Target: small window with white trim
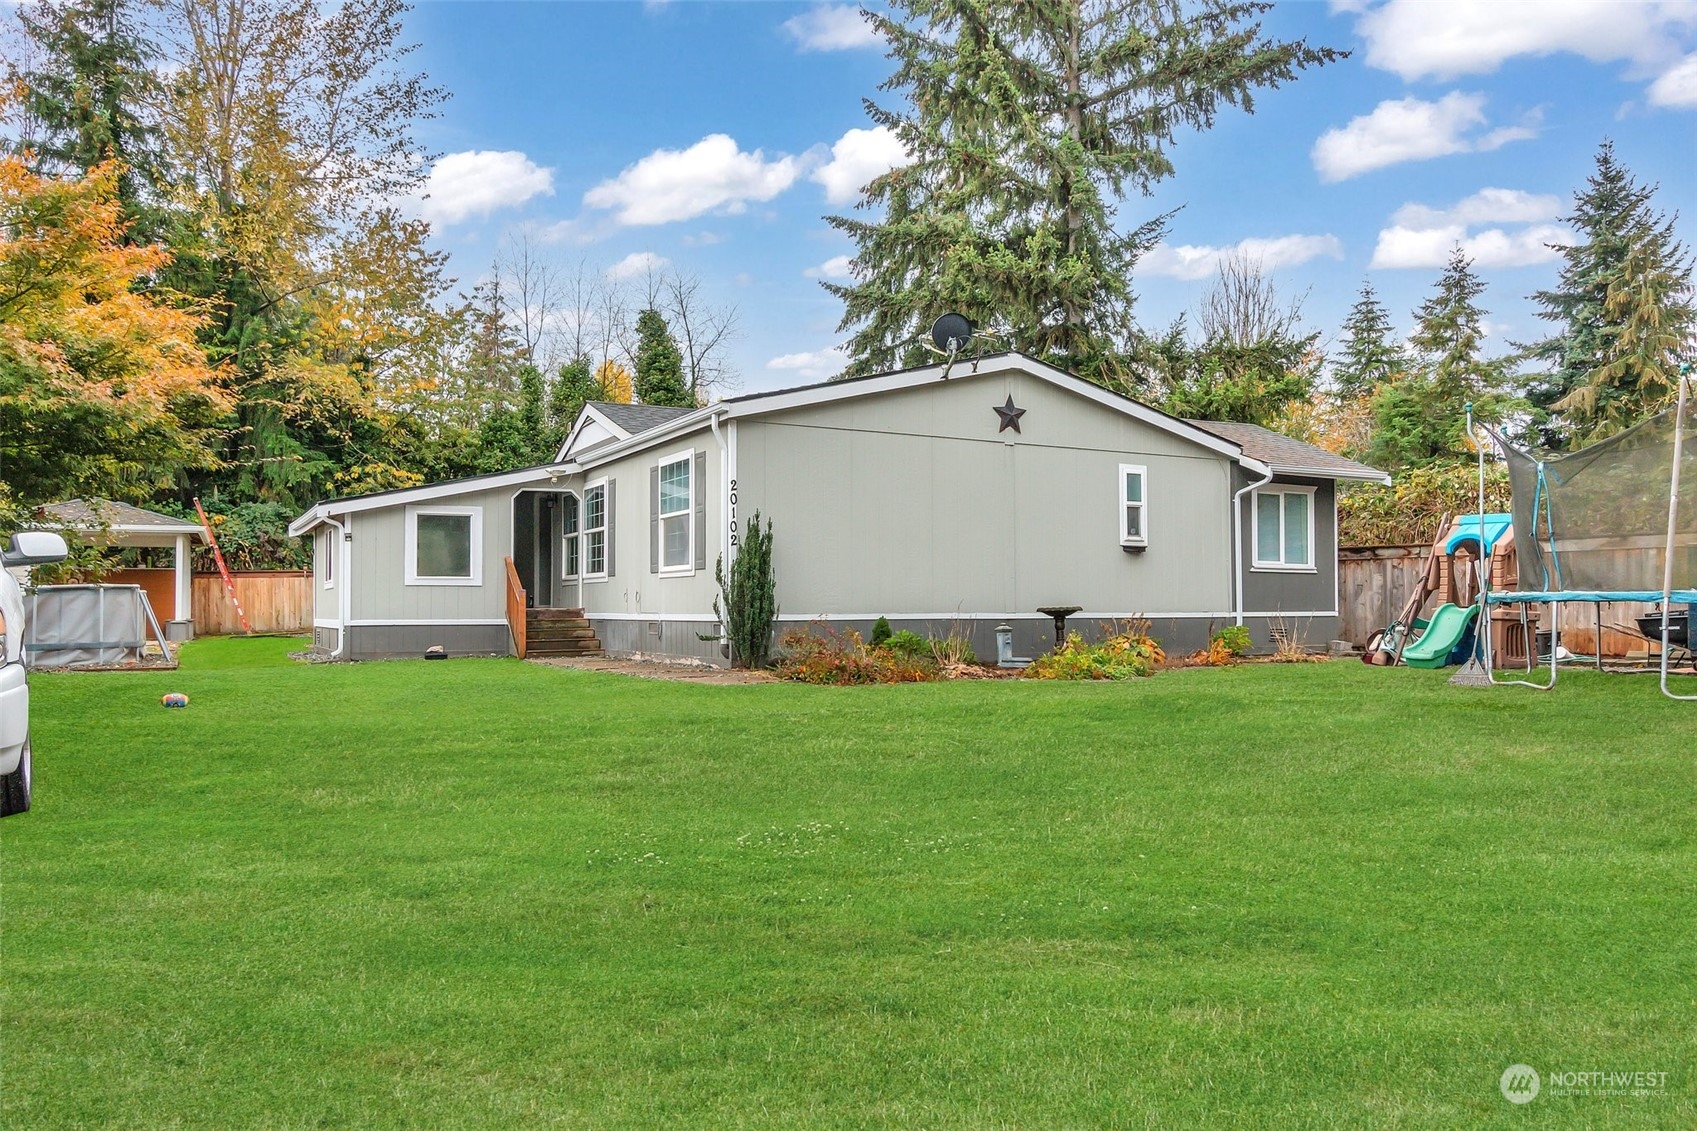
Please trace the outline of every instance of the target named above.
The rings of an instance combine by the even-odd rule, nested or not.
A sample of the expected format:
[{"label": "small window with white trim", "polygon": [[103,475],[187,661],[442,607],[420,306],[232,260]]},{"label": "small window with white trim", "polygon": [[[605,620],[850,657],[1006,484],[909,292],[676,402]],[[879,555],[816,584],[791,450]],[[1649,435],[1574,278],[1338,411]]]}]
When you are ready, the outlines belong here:
[{"label": "small window with white trim", "polygon": [[583,515],[584,577],[603,578],[607,575],[607,530],[606,483],[603,481],[587,488],[584,494]]},{"label": "small window with white trim", "polygon": [[334,531],[328,528],[323,531],[322,544],[322,554],[315,552],[315,558],[319,561],[323,587],[327,589],[334,588],[334,572],[336,545],[336,537]]},{"label": "small window with white trim", "polygon": [[1147,502],[1147,472],[1145,467],[1140,465],[1119,465],[1119,516],[1120,541],[1123,546],[1146,546],[1148,541]]},{"label": "small window with white trim", "polygon": [[406,509],[406,583],[412,585],[481,585],[482,507],[418,506]]},{"label": "small window with white trim", "polygon": [[1314,571],[1314,487],[1281,486],[1257,490],[1254,494],[1254,566],[1259,569]]},{"label": "small window with white trim", "polygon": [[674,455],[659,465],[657,506],[660,546],[659,572],[690,572],[693,568],[694,515],[692,470],[693,450]]}]

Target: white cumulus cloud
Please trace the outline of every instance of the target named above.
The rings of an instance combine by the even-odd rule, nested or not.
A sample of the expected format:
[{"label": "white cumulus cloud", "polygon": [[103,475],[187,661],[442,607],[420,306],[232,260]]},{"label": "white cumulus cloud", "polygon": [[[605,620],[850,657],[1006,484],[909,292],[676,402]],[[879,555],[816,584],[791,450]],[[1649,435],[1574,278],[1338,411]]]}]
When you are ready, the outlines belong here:
[{"label": "white cumulus cloud", "polygon": [[785,21],[783,28],[804,50],[813,51],[852,50],[882,45],[882,40],[870,23],[863,18],[858,4],[821,5]]},{"label": "white cumulus cloud", "polygon": [[853,257],[845,254],[835,256],[816,266],[805,269],[803,273],[804,277],[819,279],[846,280],[853,278]]},{"label": "white cumulus cloud", "polygon": [[1509,142],[1536,137],[1536,129],[1530,124],[1486,130],[1485,95],[1453,91],[1434,102],[1412,97],[1381,102],[1371,113],[1353,118],[1347,125],[1326,131],[1315,143],[1310,156],[1323,181],[1336,182],[1391,165],[1459,153],[1491,151]]},{"label": "white cumulus cloud", "polygon": [[1391,218],[1389,225],[1380,231],[1370,266],[1378,269],[1441,268],[1458,245],[1481,268],[1524,267],[1553,260],[1560,254],[1552,246],[1571,246],[1577,239],[1570,228],[1555,221],[1563,206],[1558,196],[1498,188],[1485,188],[1444,210],[1417,203],[1404,204]]},{"label": "white cumulus cloud", "polygon": [[1223,260],[1240,257],[1269,271],[1300,264],[1322,256],[1341,260],[1343,253],[1341,242],[1332,234],[1319,235],[1295,235],[1267,238],[1251,237],[1232,245],[1218,246],[1161,244],[1144,254],[1137,262],[1136,273],[1192,281],[1202,279],[1214,274]]},{"label": "white cumulus cloud", "polygon": [[805,379],[820,380],[833,376],[843,370],[847,363],[847,352],[840,345],[821,350],[786,354],[772,358],[765,364],[768,369],[791,372]]},{"label": "white cumulus cloud", "polygon": [[906,163],[910,159],[905,147],[890,128],[878,126],[868,129],[850,129],[831,147],[830,158],[811,172],[811,179],[824,187],[826,198],[832,204],[841,205],[853,202],[867,183],[890,170]]},{"label": "white cumulus cloud", "polygon": [[1491,73],[1510,58],[1570,53],[1593,62],[1625,62],[1646,73],[1662,69],[1678,51],[1679,36],[1697,27],[1697,3],[1692,0],[1487,0],[1390,0],[1383,4],[1360,7],[1355,31],[1366,41],[1365,62],[1409,80],[1454,78],[1462,75]]},{"label": "white cumulus cloud", "polygon": [[653,252],[645,251],[629,254],[607,269],[605,273],[608,278],[615,281],[621,281],[643,276],[652,271],[657,271],[669,265],[668,259]]},{"label": "white cumulus cloud", "polygon": [[761,150],[742,152],[733,138],[724,134],[712,134],[684,150],[659,149],[624,169],[617,177],[602,182],[586,192],[583,203],[592,208],[614,210],[615,221],[630,226],[657,225],[686,220],[712,212],[739,213],[751,202],[767,202],[790,187],[803,170],[803,159],[785,155],[768,161]]},{"label": "white cumulus cloud", "polygon": [[552,169],[539,167],[521,151],[487,151],[475,150],[444,155],[435,162],[416,200],[416,210],[421,217],[434,223],[453,224],[474,216],[486,216],[495,211],[520,205],[537,196],[552,196],[554,191]]},{"label": "white cumulus cloud", "polygon": [[1649,87],[1648,98],[1653,105],[1675,108],[1697,108],[1697,52],[1685,57],[1658,77]]}]

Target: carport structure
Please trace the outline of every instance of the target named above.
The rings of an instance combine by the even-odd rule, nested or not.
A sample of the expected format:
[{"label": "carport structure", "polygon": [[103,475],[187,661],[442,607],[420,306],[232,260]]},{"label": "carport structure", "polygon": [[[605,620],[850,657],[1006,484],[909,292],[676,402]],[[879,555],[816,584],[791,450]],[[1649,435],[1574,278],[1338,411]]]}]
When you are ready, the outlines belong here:
[{"label": "carport structure", "polygon": [[37,508],[39,524],[57,529],[66,536],[101,547],[171,549],[173,568],[170,618],[165,630],[168,640],[183,640],[193,637],[192,600],[192,547],[194,539],[206,540],[205,531],[198,523],[139,508],[129,504],[96,498],[67,500]]}]

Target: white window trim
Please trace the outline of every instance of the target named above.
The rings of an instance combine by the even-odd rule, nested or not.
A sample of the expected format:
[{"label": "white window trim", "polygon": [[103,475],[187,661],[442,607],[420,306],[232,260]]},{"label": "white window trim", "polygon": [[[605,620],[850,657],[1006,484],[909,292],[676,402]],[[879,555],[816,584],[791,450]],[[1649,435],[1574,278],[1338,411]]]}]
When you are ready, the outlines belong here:
[{"label": "white window trim", "polygon": [[[327,552],[323,556],[321,576],[323,589],[332,591],[335,587],[335,561],[339,539],[336,531],[325,527],[324,534],[324,544]],[[315,563],[319,559],[315,548]]]},{"label": "white window trim", "polygon": [[[566,533],[564,529],[566,507],[563,500],[561,507],[561,581],[580,581],[583,567],[583,547],[582,543],[584,512],[583,500],[577,492],[566,490],[561,493],[562,500],[569,498],[576,502],[578,510],[576,532]],[[566,573],[570,559],[568,545],[577,542],[578,560],[577,573]]]},{"label": "white window trim", "polygon": [[[405,584],[412,586],[482,586],[481,570],[483,551],[482,506],[448,506],[423,505],[407,507],[405,511]],[[470,520],[470,577],[440,577],[420,576],[417,571],[417,525],[420,515],[468,516]]]},{"label": "white window trim", "polygon": [[[1149,531],[1149,479],[1146,465],[1120,464],[1116,486],[1120,542],[1121,546],[1147,546]],[[1132,505],[1125,500],[1125,481],[1128,474],[1133,472],[1140,476],[1142,501],[1138,504],[1142,521],[1142,535],[1133,537],[1129,533],[1126,518],[1127,508]]]},{"label": "white window trim", "polygon": [[[1251,493],[1250,520],[1253,537],[1252,572],[1318,573],[1315,561],[1315,487],[1283,484],[1273,484],[1263,488],[1259,488]],[[1307,510],[1309,565],[1289,565],[1282,562],[1285,509],[1282,497],[1279,506],[1281,536],[1278,551],[1281,559],[1263,560],[1260,541],[1259,500],[1262,495],[1305,494],[1310,497]]]},{"label": "white window trim", "polygon": [[[583,488],[580,505],[579,536],[581,540],[580,573],[577,580],[581,582],[604,582],[609,578],[605,568],[608,555],[606,533],[609,528],[611,518],[606,505],[606,488],[609,477],[603,477],[586,483]],[[588,571],[588,536],[593,530],[603,531],[603,569],[597,573]],[[602,527],[590,528],[587,523],[588,510],[587,503],[589,494],[599,488],[603,495],[603,514]]]},{"label": "white window trim", "polygon": [[[657,483],[664,481],[664,468],[681,462],[685,464],[688,473],[689,495],[684,512],[688,533],[684,565],[667,567],[664,563],[665,552],[664,539],[664,521],[667,515],[659,512],[660,501],[658,497],[653,501],[656,511],[658,534],[660,541],[659,551],[660,564],[657,573],[663,577],[686,577],[695,574],[695,541],[697,534],[695,526],[697,487],[694,465],[695,450],[691,448],[660,459],[657,464]],[[669,517],[677,517],[676,511]]]}]

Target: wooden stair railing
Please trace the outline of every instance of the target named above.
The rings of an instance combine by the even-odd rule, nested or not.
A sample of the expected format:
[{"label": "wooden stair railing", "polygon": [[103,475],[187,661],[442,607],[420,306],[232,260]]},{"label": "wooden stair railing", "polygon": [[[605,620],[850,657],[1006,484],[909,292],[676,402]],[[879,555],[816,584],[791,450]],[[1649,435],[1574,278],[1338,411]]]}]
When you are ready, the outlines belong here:
[{"label": "wooden stair railing", "polygon": [[515,652],[518,658],[525,659],[527,650],[527,620],[526,593],[520,581],[513,559],[508,557],[504,559],[506,574],[506,615],[513,641]]}]

